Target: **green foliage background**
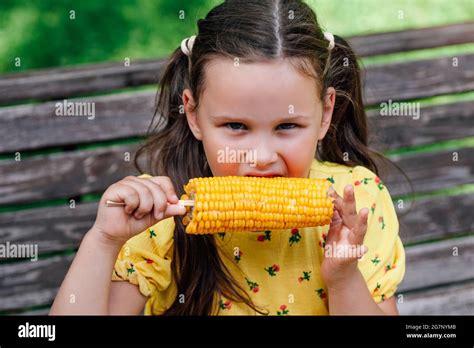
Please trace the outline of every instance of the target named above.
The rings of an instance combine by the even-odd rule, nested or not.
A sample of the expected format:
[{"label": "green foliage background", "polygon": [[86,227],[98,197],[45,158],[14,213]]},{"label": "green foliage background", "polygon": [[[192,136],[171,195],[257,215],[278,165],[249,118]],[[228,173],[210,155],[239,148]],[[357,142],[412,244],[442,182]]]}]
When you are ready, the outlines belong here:
[{"label": "green foliage background", "polygon": [[[196,19],[203,18],[212,7],[222,2],[217,0],[16,0],[0,0],[0,73],[59,66],[110,61],[122,61],[126,57],[131,59],[164,57],[180,44],[181,39],[196,32]],[[474,20],[474,0],[396,0],[392,1],[370,0],[306,0],[315,9],[321,23],[328,31],[345,36],[374,32],[398,30]],[[17,57],[21,58],[21,67],[15,67],[15,61]],[[75,19],[69,19],[72,9],[75,13]],[[180,11],[184,11],[184,19],[179,19]]]}]

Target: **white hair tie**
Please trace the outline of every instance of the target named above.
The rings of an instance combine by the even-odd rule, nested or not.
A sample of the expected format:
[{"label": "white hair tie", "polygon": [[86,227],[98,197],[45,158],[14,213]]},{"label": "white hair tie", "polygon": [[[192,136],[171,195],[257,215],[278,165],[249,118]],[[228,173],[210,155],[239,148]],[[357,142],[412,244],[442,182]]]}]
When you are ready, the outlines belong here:
[{"label": "white hair tie", "polygon": [[328,32],[323,32],[324,36],[329,42],[329,44],[328,49],[331,50],[333,49],[335,45],[335,41],[334,36],[332,33]]},{"label": "white hair tie", "polygon": [[193,46],[196,38],[196,35],[191,36],[191,37],[183,39],[181,43],[181,49],[184,54],[188,56],[189,56],[192,51]]}]

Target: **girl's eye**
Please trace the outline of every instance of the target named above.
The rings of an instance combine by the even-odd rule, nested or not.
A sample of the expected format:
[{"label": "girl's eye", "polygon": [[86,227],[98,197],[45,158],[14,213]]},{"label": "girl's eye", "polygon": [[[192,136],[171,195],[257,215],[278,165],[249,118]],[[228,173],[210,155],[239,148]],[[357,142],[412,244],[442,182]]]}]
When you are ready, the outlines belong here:
[{"label": "girl's eye", "polygon": [[289,123],[285,123],[278,126],[281,127],[283,129],[292,129],[298,126],[295,124]]},{"label": "girl's eye", "polygon": [[[226,127],[231,129],[234,130],[245,130],[246,128],[246,126],[244,124],[236,122],[230,122],[225,124]],[[285,129],[285,130],[292,129],[297,127],[297,125],[292,123],[286,123],[278,125],[278,128]]]},{"label": "girl's eye", "polygon": [[229,122],[231,123],[226,123],[225,126],[233,130],[244,130],[245,128],[245,127],[242,123],[234,122]]}]

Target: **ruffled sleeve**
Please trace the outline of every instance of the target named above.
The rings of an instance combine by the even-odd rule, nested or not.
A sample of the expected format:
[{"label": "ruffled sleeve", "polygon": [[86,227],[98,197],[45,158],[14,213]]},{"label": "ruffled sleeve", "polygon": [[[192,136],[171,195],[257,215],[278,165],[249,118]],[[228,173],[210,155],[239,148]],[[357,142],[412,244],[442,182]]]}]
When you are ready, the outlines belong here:
[{"label": "ruffled sleeve", "polygon": [[172,297],[170,293],[170,285],[172,281],[171,268],[171,264],[173,253],[173,245],[174,219],[170,218],[163,220],[127,241],[121,249],[115,264],[112,276],[112,281],[126,281],[138,286],[141,293],[148,298],[147,304],[145,310],[145,314],[150,314],[162,311],[167,308]]},{"label": "ruffled sleeve", "polygon": [[405,252],[399,236],[399,225],[395,209],[389,192],[383,182],[372,172],[364,167],[360,166],[353,168],[352,175],[355,192],[357,211],[365,207],[369,208],[368,229],[363,243],[368,247],[368,252],[359,263],[359,268],[365,279],[374,300],[379,303],[394,295],[405,274]]}]

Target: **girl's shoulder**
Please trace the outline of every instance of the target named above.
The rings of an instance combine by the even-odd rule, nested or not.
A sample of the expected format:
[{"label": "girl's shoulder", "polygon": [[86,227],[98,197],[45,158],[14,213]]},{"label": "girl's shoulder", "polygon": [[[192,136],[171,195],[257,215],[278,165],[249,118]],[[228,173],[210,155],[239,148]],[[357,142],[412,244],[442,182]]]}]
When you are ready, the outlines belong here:
[{"label": "girl's shoulder", "polygon": [[358,176],[362,175],[374,177],[377,175],[369,169],[363,166],[357,166],[353,167],[337,163],[326,161],[320,161],[314,158],[311,167],[310,177],[318,177],[318,172],[328,174],[335,175],[348,176]]},{"label": "girl's shoulder", "polygon": [[319,161],[314,159],[311,167],[310,178],[317,178],[329,180],[333,186],[340,195],[343,190],[344,186],[350,184],[363,195],[367,195],[373,197],[380,196],[380,192],[384,196],[389,196],[388,191],[383,183],[376,173],[363,166],[356,166],[352,167],[342,164],[325,161]]},{"label": "girl's shoulder", "polygon": [[141,233],[129,239],[122,247],[116,260],[112,276],[112,280],[117,281],[128,281],[133,284],[138,285],[140,291],[145,297],[149,297],[145,310],[145,314],[150,314],[153,312],[162,312],[170,303],[174,289],[172,286],[172,279],[171,264],[173,256],[173,239],[175,224],[173,218],[170,217],[161,221],[150,227]]}]

